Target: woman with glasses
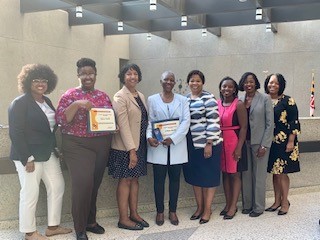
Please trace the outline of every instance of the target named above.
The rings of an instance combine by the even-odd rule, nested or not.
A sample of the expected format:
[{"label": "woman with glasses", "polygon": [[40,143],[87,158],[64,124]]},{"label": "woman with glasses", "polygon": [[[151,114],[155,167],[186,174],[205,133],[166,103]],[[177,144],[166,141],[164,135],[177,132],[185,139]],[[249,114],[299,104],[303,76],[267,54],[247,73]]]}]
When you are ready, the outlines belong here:
[{"label": "woman with glasses", "polygon": [[[190,123],[190,115],[187,98],[181,95],[172,93],[175,83],[175,77],[174,73],[170,71],[166,71],[161,76],[160,83],[162,87],[162,92],[151,96],[148,99],[149,113],[149,124],[147,132],[147,138],[149,143],[148,150],[148,162],[153,164],[154,190],[157,213],[156,220],[156,224],[160,226],[164,223],[164,203],[165,181],[167,173],[169,177],[169,219],[172,225],[178,225],[179,221],[176,213],[180,182],[180,175],[182,167],[182,164],[188,162],[186,135],[189,129]],[[178,128],[168,136],[163,136],[165,139],[157,138],[154,127],[154,122],[161,121],[175,120],[174,119],[178,120],[179,124]]]},{"label": "woman with glasses", "polygon": [[58,105],[56,117],[57,123],[61,125],[62,141],[62,147],[64,159],[68,167],[72,186],[72,213],[77,240],[88,239],[86,232],[87,231],[97,234],[103,234],[106,230],[96,222],[96,205],[98,190],[102,181],[107,161],[107,147],[110,141],[108,132],[92,132],[88,131],[88,112],[92,107],[111,108],[112,104],[107,94],[95,88],[97,71],[95,61],[88,58],[81,58],[77,63],[77,76],[81,86],[67,90],[62,96]]},{"label": "woman with glasses", "polygon": [[25,240],[39,240],[48,239],[36,230],[36,219],[35,217],[36,207],[39,195],[39,186],[41,179],[46,187],[47,195],[48,219],[48,227],[45,232],[45,236],[50,236],[69,233],[73,230],[60,226],[62,204],[65,185],[58,156],[54,154],[56,146],[55,132],[56,128],[55,115],[55,110],[50,99],[44,95],[49,94],[55,89],[57,82],[57,76],[49,66],[40,64],[28,64],[23,67],[18,77],[18,89],[24,94],[14,99],[9,108],[9,133],[12,144],[11,147],[10,157],[14,162],[18,174],[21,187],[20,193],[19,214],[19,231],[25,233]]}]

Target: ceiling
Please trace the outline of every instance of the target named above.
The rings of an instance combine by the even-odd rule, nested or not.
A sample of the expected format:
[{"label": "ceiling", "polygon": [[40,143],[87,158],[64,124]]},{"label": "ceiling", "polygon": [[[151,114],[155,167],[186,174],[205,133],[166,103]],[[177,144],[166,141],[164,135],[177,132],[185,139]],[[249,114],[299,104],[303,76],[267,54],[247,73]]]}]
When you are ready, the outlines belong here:
[{"label": "ceiling", "polygon": [[[261,24],[271,23],[271,32],[277,33],[277,23],[320,19],[320,0],[157,0],[157,11],[150,11],[150,0],[20,0],[20,9],[22,13],[31,14],[41,11],[47,11],[60,9],[68,12],[70,26],[97,24],[103,24],[105,35],[133,34],[142,33],[150,33],[171,40],[171,31],[195,29],[205,29],[215,35],[221,36],[221,27]],[[76,17],[76,6],[82,6],[83,10],[83,17],[79,18]],[[262,8],[262,20],[256,20],[256,8]],[[181,26],[181,15],[187,15],[187,26]],[[118,31],[118,21],[123,21],[123,31]]]}]

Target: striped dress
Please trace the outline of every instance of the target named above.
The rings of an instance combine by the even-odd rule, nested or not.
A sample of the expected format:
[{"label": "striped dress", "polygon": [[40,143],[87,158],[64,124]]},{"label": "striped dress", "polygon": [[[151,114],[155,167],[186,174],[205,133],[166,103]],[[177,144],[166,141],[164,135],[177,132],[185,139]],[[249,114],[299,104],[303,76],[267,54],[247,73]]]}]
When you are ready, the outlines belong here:
[{"label": "striped dress", "polygon": [[[221,147],[222,138],[221,137],[220,122],[217,102],[213,94],[203,91],[199,97],[195,99],[191,99],[191,94],[187,95],[190,109],[191,121],[190,130],[187,136],[188,144],[188,148],[189,162],[184,165],[184,174],[186,182],[192,185],[202,187],[214,187],[220,185],[220,169]],[[213,140],[212,149],[212,156],[209,158],[204,158],[204,148],[208,139]]]}]

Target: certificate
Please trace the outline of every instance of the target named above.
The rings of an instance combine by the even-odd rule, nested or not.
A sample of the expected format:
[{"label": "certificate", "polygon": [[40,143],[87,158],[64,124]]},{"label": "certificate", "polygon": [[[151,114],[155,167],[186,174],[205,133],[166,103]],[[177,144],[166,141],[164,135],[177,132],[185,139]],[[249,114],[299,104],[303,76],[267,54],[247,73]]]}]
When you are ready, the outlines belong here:
[{"label": "certificate", "polygon": [[152,125],[153,133],[155,129],[159,129],[163,138],[164,139],[165,139],[171,135],[176,131],[179,126],[180,123],[178,118],[176,119],[169,119],[158,121],[152,122]]},{"label": "certificate", "polygon": [[115,131],[116,129],[116,123],[114,110],[110,108],[91,108],[91,110],[89,110],[88,117],[88,131],[91,132],[100,132]]}]

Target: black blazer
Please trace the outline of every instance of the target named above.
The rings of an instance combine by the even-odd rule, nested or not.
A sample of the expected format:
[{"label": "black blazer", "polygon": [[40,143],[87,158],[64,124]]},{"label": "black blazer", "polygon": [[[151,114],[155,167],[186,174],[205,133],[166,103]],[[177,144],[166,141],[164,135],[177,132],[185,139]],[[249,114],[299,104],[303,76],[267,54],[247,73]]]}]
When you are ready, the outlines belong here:
[{"label": "black blazer", "polygon": [[[28,159],[32,154],[35,158],[35,161],[47,161],[50,157],[56,145],[56,141],[54,131],[52,132],[50,128],[49,122],[45,114],[33,98],[32,95],[27,93],[20,96],[13,100],[8,110],[9,120],[9,134],[12,144],[11,143],[10,158],[12,160],[20,160],[24,166],[26,164]],[[46,103],[55,111],[55,110],[49,98],[44,97]]]}]

